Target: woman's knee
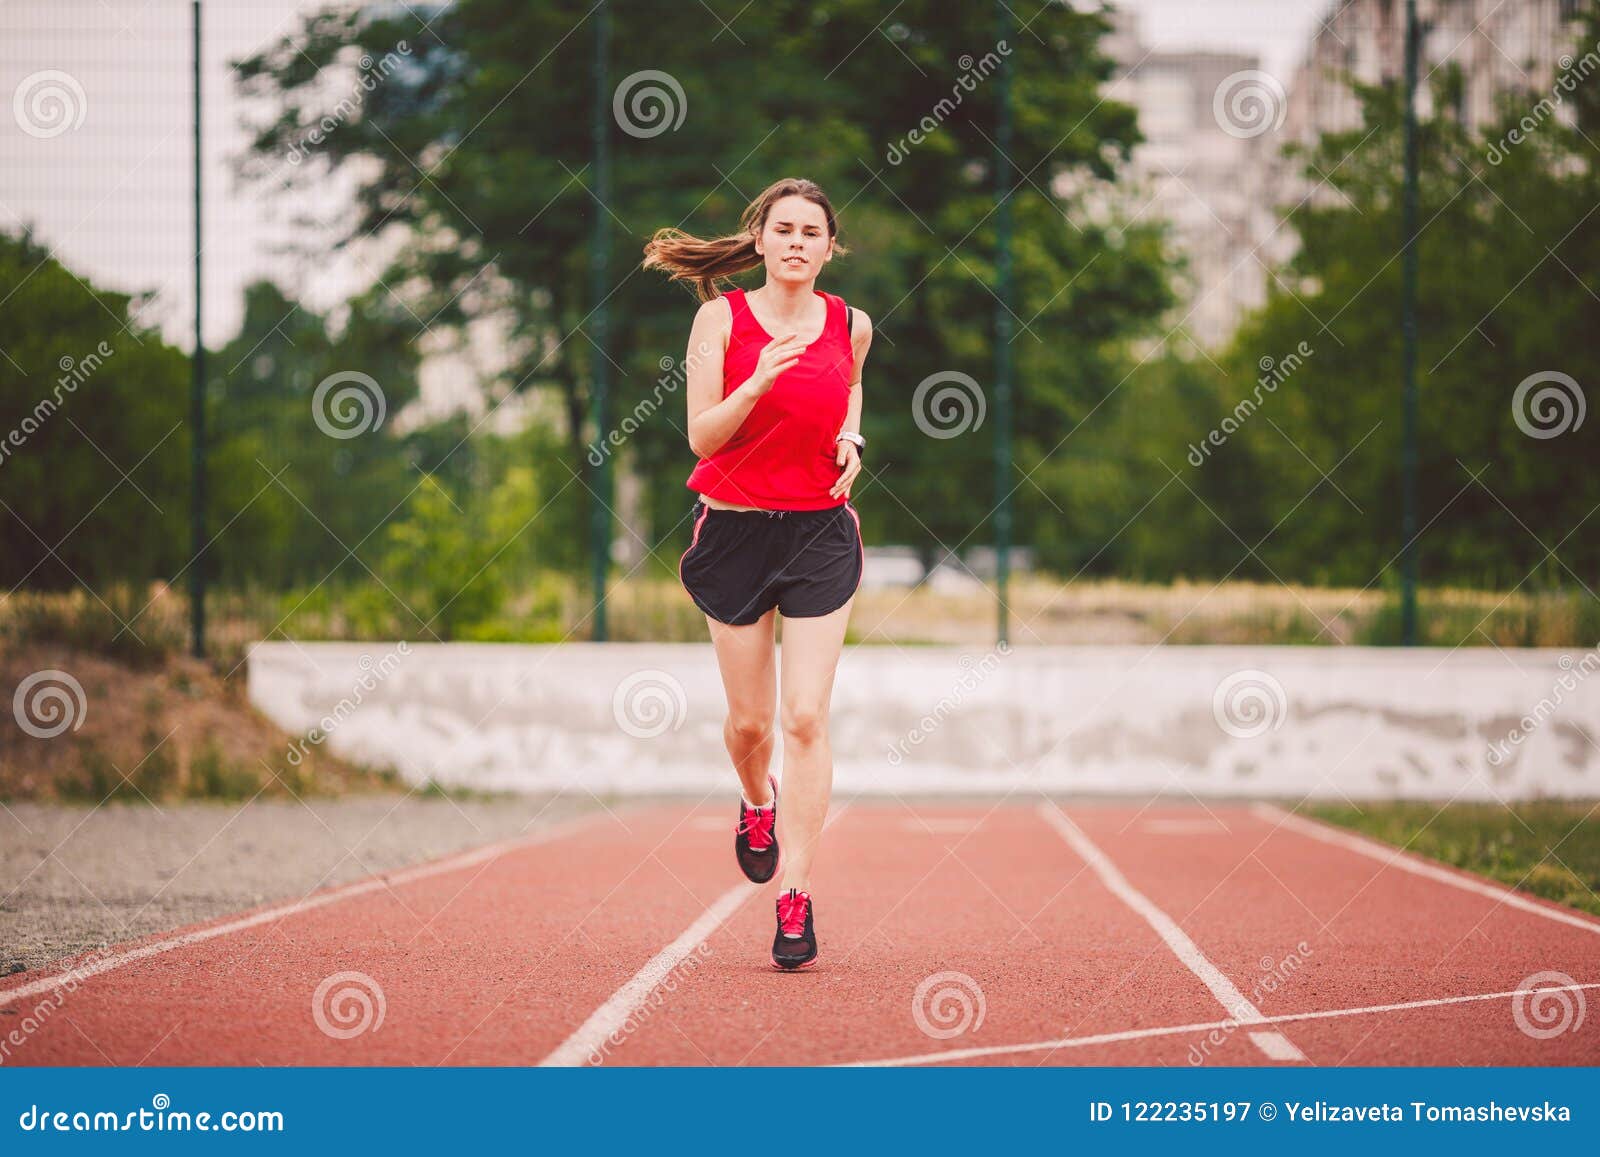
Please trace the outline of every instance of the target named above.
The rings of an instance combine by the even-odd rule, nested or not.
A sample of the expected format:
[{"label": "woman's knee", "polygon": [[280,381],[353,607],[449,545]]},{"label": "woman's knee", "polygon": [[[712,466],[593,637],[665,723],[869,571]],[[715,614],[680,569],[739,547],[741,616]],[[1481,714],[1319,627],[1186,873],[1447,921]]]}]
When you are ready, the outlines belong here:
[{"label": "woman's knee", "polygon": [[825,738],[827,733],[827,719],[825,709],[816,705],[798,703],[784,705],[781,722],[786,743],[805,744],[818,742]]},{"label": "woman's knee", "polygon": [[730,713],[727,719],[726,728],[731,738],[746,743],[754,743],[770,735],[772,731],[772,720],[771,711],[765,714],[735,711]]}]

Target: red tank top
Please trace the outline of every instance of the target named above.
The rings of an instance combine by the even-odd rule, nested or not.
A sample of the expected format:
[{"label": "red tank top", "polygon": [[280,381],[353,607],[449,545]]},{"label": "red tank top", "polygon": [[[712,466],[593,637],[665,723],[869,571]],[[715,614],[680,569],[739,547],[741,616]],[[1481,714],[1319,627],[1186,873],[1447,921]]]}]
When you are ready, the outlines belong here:
[{"label": "red tank top", "polygon": [[[844,505],[846,499],[828,494],[839,475],[836,438],[847,416],[854,357],[843,298],[816,290],[828,304],[822,333],[756,402],[740,427],[714,455],[700,459],[685,483],[690,490],[733,504],[767,509],[810,510]],[[724,399],[751,377],[762,349],[773,340],[751,313],[742,288],[725,293],[732,312],[732,329],[724,359],[723,395]]]}]

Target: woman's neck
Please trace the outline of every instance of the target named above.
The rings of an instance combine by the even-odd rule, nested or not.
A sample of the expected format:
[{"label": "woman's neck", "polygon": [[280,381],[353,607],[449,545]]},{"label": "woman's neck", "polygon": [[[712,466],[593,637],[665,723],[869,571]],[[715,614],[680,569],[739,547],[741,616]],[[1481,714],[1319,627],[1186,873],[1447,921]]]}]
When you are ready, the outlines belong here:
[{"label": "woman's neck", "polygon": [[777,284],[767,281],[759,289],[759,304],[763,311],[776,322],[798,322],[805,321],[813,307],[815,292],[812,284],[798,285]]}]

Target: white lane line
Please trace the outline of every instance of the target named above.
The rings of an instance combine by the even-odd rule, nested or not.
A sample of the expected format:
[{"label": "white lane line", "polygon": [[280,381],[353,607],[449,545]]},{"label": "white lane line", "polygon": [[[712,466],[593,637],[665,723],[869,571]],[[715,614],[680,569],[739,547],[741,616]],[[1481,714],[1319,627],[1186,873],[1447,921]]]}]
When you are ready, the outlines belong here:
[{"label": "white lane line", "polygon": [[1159,835],[1227,835],[1232,833],[1226,827],[1211,819],[1158,819],[1147,820],[1140,825],[1140,830],[1148,834]]},{"label": "white lane line", "polygon": [[1600,923],[1538,902],[1501,884],[1473,877],[1441,866],[1406,851],[1291,813],[1271,804],[1257,803],[1251,808],[1259,817],[1323,842],[1381,861],[1386,865],[1426,878],[1491,898],[1505,905],[1600,935]]},{"label": "white lane line", "polygon": [[[539,1067],[572,1066],[585,1065],[647,1000],[656,987],[749,899],[767,885],[744,883],[731,888],[721,896],[675,939],[643,965],[635,975],[600,1006],[565,1040],[540,1062]],[[824,832],[851,809],[852,804],[833,802],[824,818]]]},{"label": "white lane line", "polygon": [[652,991],[756,892],[761,890],[761,885],[742,883],[728,890],[672,942],[653,957],[625,984],[597,1009],[564,1041],[540,1062],[540,1067],[585,1065],[649,998]]},{"label": "white lane line", "polygon": [[917,816],[903,819],[899,822],[899,830],[914,834],[964,834],[972,832],[979,824],[979,819],[970,817]]},{"label": "white lane line", "polygon": [[562,838],[605,817],[605,813],[594,812],[561,821],[528,836],[506,840],[443,859],[405,869],[391,875],[372,877],[259,911],[248,916],[131,949],[68,968],[56,974],[13,988],[0,990],[0,1007],[71,984],[75,986],[88,978],[143,959],[359,896],[463,869],[505,853]]},{"label": "white lane line", "polygon": [[[1236,1026],[1235,1021],[1223,1021],[1131,1030],[1018,1044],[967,1048],[868,1061],[849,1062],[833,1067],[882,1067],[931,1064],[1018,1053],[1043,1052],[1218,1030],[1230,1030]],[[1368,1015],[1528,996],[1528,988],[1497,992],[1378,1005],[1275,1015],[1264,1019],[1266,1024],[1279,1024]],[[1561,986],[1539,987],[1531,992],[1544,993],[1600,989],[1600,981]]]},{"label": "white lane line", "polygon": [[[1107,887],[1146,920],[1185,966],[1189,968],[1212,993],[1237,1025],[1266,1024],[1265,1016],[1200,950],[1174,920],[1131,885],[1106,855],[1053,803],[1040,804],[1037,811],[1096,872]],[[1273,1032],[1250,1032],[1249,1037],[1270,1060],[1301,1061],[1307,1059],[1286,1037]]]}]

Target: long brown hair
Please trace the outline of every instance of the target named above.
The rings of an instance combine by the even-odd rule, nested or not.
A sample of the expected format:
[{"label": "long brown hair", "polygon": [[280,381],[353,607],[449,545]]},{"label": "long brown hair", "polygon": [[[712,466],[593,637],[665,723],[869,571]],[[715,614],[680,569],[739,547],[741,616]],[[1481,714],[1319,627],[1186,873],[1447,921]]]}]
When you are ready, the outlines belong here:
[{"label": "long brown hair", "polygon": [[667,269],[673,281],[691,281],[700,302],[712,301],[721,292],[718,281],[763,264],[765,258],[755,250],[755,241],[763,230],[772,205],[785,196],[798,195],[818,205],[824,211],[829,235],[834,241],[834,254],[843,256],[849,252],[837,239],[837,222],[831,203],[819,185],[804,178],[783,178],[769,185],[741,214],[739,232],[710,240],[699,239],[676,228],[660,228],[644,247],[643,267]]}]

